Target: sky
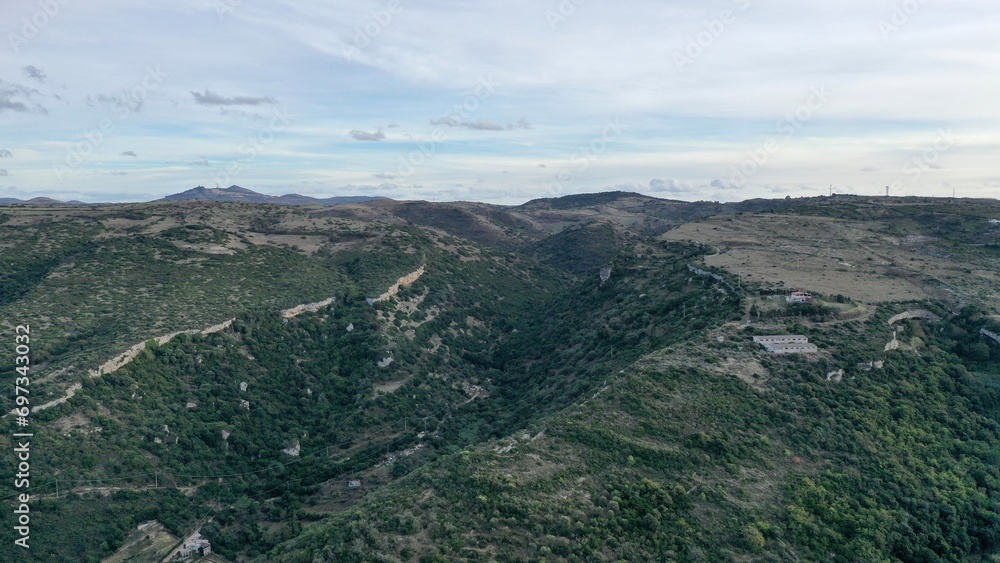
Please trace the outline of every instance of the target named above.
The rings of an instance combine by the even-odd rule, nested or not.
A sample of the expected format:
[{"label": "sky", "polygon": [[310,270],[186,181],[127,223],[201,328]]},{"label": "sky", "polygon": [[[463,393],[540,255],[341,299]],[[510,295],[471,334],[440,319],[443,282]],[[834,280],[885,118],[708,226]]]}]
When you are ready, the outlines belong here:
[{"label": "sky", "polygon": [[101,201],[146,201],[199,186],[240,186],[267,194],[369,195],[437,201],[472,200],[514,205],[535,198],[619,189],[686,201],[812,196],[832,193],[1000,197],[1000,8],[994,0],[858,0],[807,3],[800,0],[424,0],[170,0],[6,0],[0,18],[0,197]]}]

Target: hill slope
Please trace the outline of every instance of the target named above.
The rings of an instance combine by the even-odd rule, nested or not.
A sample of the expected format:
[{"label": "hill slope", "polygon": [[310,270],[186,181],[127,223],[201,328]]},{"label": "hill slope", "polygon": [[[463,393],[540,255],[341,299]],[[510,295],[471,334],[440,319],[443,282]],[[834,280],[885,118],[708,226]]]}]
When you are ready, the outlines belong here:
[{"label": "hill slope", "polygon": [[[196,201],[93,207],[11,207],[0,210],[5,269],[0,275],[0,311],[6,324],[32,324],[31,405],[53,404],[32,412],[32,551],[13,552],[13,527],[0,528],[0,555],[32,560],[101,560],[126,543],[129,558],[143,549],[135,527],[152,519],[163,538],[201,532],[220,558],[275,561],[678,560],[988,561],[999,556],[1000,524],[1000,347],[980,330],[1000,331],[992,281],[998,278],[991,202],[895,201],[876,203],[856,198],[684,204],[621,192],[532,202],[516,207],[381,200],[322,208]],[[817,354],[774,356],[751,341],[758,334],[803,334],[819,347]],[[902,285],[918,271],[920,292],[874,295],[873,284]],[[792,287],[814,292],[808,307],[779,300]],[[931,310],[936,320],[887,321],[910,308]],[[0,356],[0,369],[13,374],[14,358]],[[14,482],[10,464],[0,466],[0,478]],[[13,409],[14,397],[4,394],[0,409]]]}]

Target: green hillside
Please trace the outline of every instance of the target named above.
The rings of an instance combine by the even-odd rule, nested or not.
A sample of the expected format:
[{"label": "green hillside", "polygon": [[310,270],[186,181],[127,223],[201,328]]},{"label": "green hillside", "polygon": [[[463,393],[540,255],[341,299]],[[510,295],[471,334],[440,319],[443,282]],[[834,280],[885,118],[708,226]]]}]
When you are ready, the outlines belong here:
[{"label": "green hillside", "polygon": [[[987,279],[998,274],[991,228],[981,220],[984,203],[898,202],[890,207],[850,198],[685,204],[617,192],[532,202],[519,207],[379,201],[326,208],[192,202],[99,207],[5,208],[0,226],[0,310],[7,325],[32,324],[32,406],[67,397],[32,414],[32,550],[15,548],[13,526],[0,527],[0,560],[99,561],[117,552],[142,522],[155,520],[178,539],[198,529],[220,561],[1000,561],[1000,346],[979,331],[999,327]],[[779,280],[749,279],[709,265],[736,239],[664,241],[664,230],[717,213],[703,233],[727,218],[815,217],[857,225],[902,244],[878,246],[881,257],[904,264],[917,254],[937,261],[924,286],[952,291],[914,301],[850,302],[848,286],[812,306],[767,305],[786,292]],[[776,356],[752,342],[762,334],[802,334],[819,347],[816,354]],[[91,371],[144,340],[132,360],[93,377]],[[894,314],[929,309],[938,319],[887,322]],[[14,374],[14,356],[0,355],[0,370]],[[4,463],[0,479],[13,484],[16,465]],[[12,392],[0,397],[5,413],[15,406]],[[899,265],[886,268],[885,280],[908,271]],[[0,443],[9,452],[14,419]],[[233,323],[208,333],[198,332],[232,318]],[[151,339],[187,330],[163,344]],[[977,274],[961,276],[959,259]],[[14,490],[3,491],[11,514]]]}]

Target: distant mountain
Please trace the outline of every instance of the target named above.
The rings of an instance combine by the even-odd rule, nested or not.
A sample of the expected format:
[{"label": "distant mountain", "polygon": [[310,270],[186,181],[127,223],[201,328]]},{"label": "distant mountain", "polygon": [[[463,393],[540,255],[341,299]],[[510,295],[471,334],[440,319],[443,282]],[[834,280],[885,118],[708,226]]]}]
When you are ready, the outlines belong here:
[{"label": "distant mountain", "polygon": [[28,200],[23,200],[15,198],[0,198],[0,204],[16,204],[39,205],[86,205],[86,203],[74,200],[67,202],[45,197],[38,197]]},{"label": "distant mountain", "polygon": [[334,205],[367,202],[384,198],[376,196],[344,196],[325,198],[316,198],[295,194],[276,196],[261,194],[235,185],[225,189],[219,188],[206,188],[201,186],[179,193],[164,197],[159,201],[193,201],[267,203],[281,205]]}]

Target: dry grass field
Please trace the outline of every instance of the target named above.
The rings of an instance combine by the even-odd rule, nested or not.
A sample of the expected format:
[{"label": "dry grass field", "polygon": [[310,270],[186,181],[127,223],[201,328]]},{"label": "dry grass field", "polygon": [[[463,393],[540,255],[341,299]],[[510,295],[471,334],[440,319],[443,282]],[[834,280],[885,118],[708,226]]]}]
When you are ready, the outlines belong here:
[{"label": "dry grass field", "polygon": [[781,286],[787,289],[806,290],[831,295],[841,294],[866,303],[917,300],[937,297],[953,302],[986,295],[995,302],[1000,295],[1000,279],[996,268],[964,262],[934,249],[935,238],[918,234],[886,234],[884,223],[851,221],[822,217],[775,214],[711,218],[686,224],[664,234],[662,239],[674,241],[694,241],[714,247],[717,252],[705,259],[705,265],[722,268],[748,281]]}]

